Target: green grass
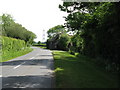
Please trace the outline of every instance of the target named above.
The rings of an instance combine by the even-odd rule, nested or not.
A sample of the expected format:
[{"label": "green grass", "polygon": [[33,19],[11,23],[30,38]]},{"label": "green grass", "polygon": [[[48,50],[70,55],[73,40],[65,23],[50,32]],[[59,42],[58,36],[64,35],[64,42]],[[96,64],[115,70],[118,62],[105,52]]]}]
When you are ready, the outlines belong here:
[{"label": "green grass", "polygon": [[38,46],[41,48],[46,49],[46,46]]},{"label": "green grass", "polygon": [[54,60],[55,69],[56,83],[56,88],[115,88],[119,87],[118,78],[118,74],[112,74],[109,72],[104,71],[104,70],[100,68],[102,67],[100,67],[91,62],[90,58],[84,56],[80,56],[79,58],[74,55],[69,54],[68,52],[62,51],[53,51],[54,58],[55,62]]},{"label": "green grass", "polygon": [[46,44],[42,44],[42,42],[39,46],[39,44],[34,44],[33,46],[39,47],[44,49],[48,48],[46,46]]},{"label": "green grass", "polygon": [[46,44],[44,43],[42,43],[39,45],[46,46]]},{"label": "green grass", "polygon": [[0,62],[4,62],[10,60],[19,56],[25,55],[26,54],[32,51],[33,49],[29,47],[26,48],[22,50],[18,51],[14,52],[16,51],[11,51],[7,52],[4,54],[2,54],[2,59],[0,59]]},{"label": "green grass", "polygon": [[45,49],[47,49],[46,46],[36,46],[34,47],[39,47]]}]

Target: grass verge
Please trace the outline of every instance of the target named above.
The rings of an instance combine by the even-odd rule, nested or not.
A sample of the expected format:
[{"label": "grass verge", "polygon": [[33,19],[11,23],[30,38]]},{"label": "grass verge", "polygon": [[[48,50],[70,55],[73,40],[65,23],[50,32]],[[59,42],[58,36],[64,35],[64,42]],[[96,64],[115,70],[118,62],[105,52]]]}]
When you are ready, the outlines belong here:
[{"label": "grass verge", "polygon": [[41,44],[39,45],[37,44],[32,46],[39,47],[45,49],[47,49],[46,44]]},{"label": "grass verge", "polygon": [[33,49],[29,47],[26,47],[25,49],[18,51],[14,52],[16,51],[10,51],[2,55],[2,59],[0,59],[0,62],[3,62],[8,61],[12,59],[26,54],[32,51]]},{"label": "grass verge", "polygon": [[46,49],[46,46],[37,46],[44,49]]},{"label": "grass verge", "polygon": [[90,58],[84,56],[80,56],[79,58],[74,55],[69,54],[68,52],[62,51],[53,51],[54,58],[55,62],[54,60],[55,69],[56,83],[56,88],[117,88],[119,87],[118,78],[118,74],[112,74],[109,72],[104,71],[104,70],[100,68],[102,67],[100,67],[91,62]]}]

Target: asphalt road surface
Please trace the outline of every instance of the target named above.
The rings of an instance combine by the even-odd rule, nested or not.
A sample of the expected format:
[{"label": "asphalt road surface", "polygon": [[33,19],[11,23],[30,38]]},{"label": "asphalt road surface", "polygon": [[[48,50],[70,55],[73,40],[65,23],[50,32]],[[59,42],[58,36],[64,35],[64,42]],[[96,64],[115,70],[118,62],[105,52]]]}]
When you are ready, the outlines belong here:
[{"label": "asphalt road surface", "polygon": [[1,74],[0,78],[2,78],[2,88],[53,88],[54,86],[54,74],[53,69],[54,71],[53,62],[53,57],[51,51],[46,49],[42,49],[37,47],[32,47],[34,50],[31,52],[25,55],[11,60],[3,63],[0,63],[0,69],[2,66],[2,76]]}]

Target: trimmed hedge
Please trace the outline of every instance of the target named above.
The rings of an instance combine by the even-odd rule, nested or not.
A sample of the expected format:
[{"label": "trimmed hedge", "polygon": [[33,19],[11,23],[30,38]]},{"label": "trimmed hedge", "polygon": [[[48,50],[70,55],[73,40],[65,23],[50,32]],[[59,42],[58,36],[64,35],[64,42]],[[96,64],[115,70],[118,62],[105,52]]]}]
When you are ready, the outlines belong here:
[{"label": "trimmed hedge", "polygon": [[4,54],[9,52],[10,51],[20,51],[20,50],[25,48],[26,46],[25,41],[23,40],[21,40],[13,38],[2,36],[1,35],[2,39],[1,37],[2,41],[2,52],[3,56]]}]

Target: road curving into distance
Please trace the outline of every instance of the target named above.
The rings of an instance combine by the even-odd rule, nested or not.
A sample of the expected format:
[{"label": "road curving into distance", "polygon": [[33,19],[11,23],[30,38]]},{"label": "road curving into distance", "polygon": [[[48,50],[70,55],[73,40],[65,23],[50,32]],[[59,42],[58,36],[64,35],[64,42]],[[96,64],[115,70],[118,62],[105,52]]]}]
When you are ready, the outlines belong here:
[{"label": "road curving into distance", "polygon": [[53,88],[54,86],[54,71],[53,73],[54,67],[53,56],[50,50],[44,49],[42,49],[38,47],[32,47],[34,50],[31,52],[23,56],[21,56],[19,57],[6,62],[0,63],[0,68],[2,68],[2,75],[0,75],[0,78],[2,78],[2,88]]}]

